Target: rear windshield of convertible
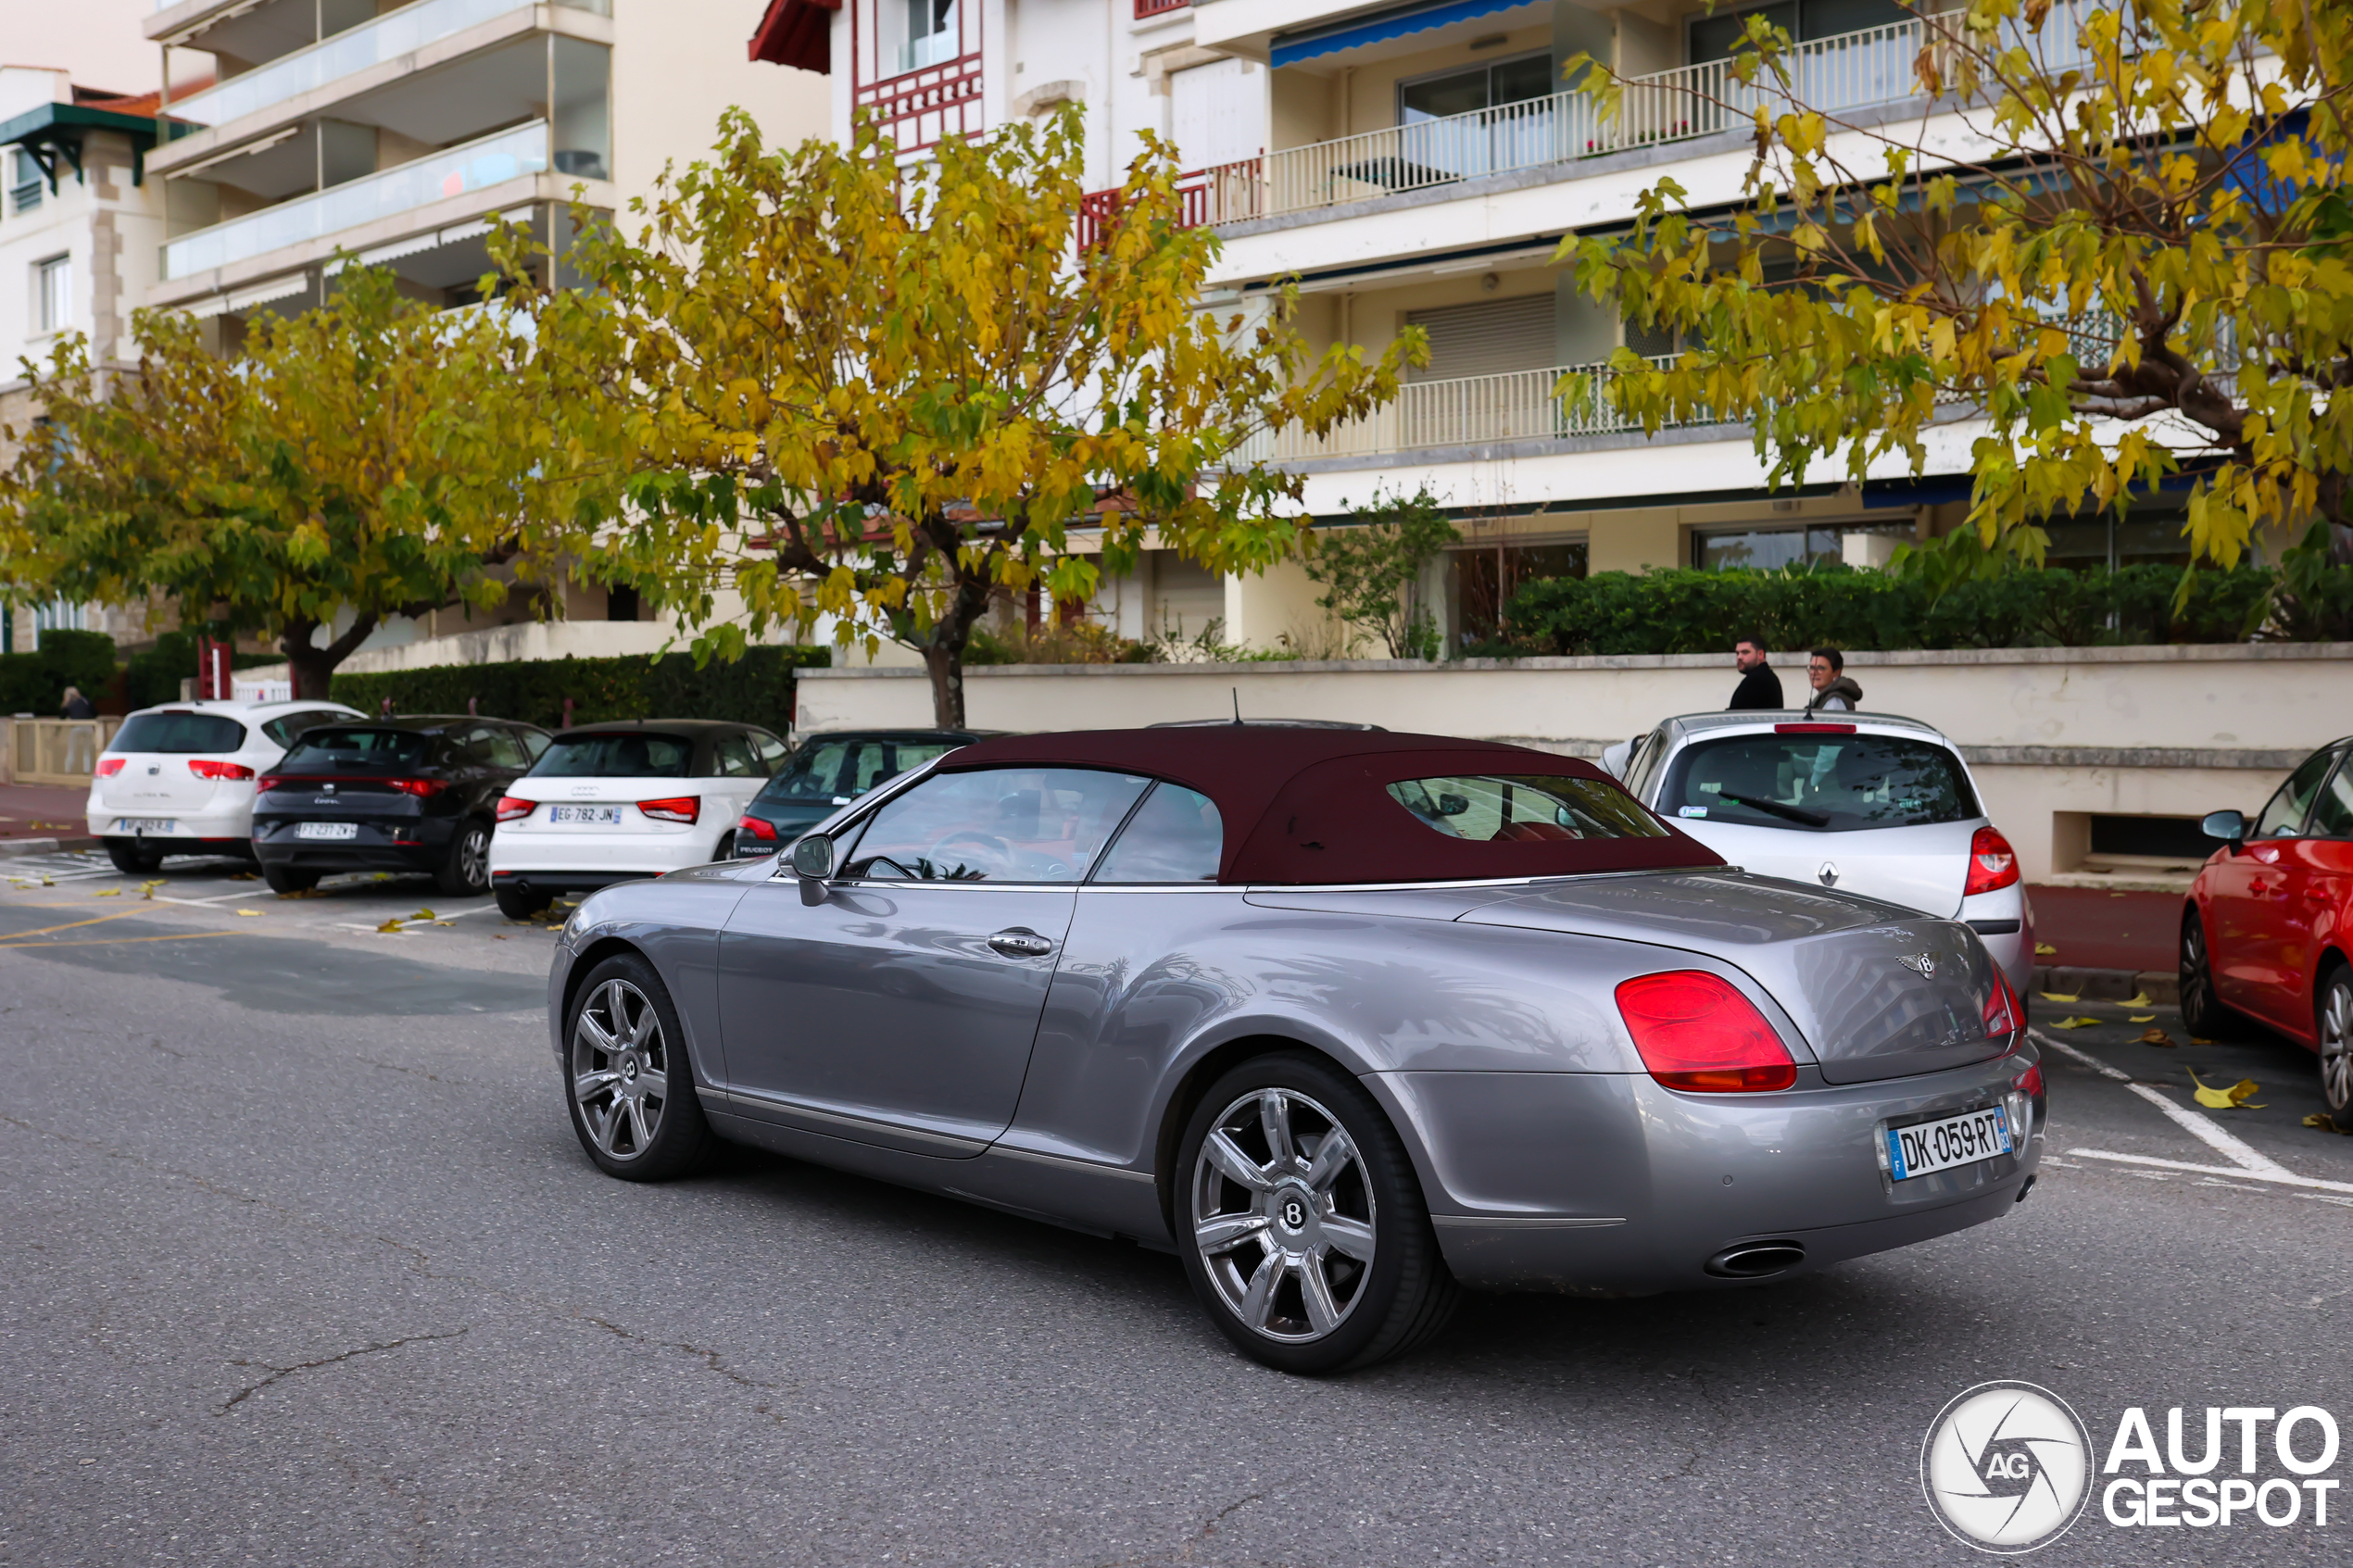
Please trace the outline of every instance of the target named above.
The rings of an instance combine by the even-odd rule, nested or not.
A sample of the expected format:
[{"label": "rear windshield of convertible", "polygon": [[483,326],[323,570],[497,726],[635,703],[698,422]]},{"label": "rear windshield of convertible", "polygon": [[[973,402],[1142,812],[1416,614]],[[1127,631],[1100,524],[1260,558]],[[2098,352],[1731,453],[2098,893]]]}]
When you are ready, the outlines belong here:
[{"label": "rear windshield of convertible", "polygon": [[1567,776],[1491,774],[1427,777],[1390,784],[1387,792],[1428,828],[1448,836],[1478,842],[1498,842],[1664,837],[1667,831],[1622,791],[1596,781]]}]

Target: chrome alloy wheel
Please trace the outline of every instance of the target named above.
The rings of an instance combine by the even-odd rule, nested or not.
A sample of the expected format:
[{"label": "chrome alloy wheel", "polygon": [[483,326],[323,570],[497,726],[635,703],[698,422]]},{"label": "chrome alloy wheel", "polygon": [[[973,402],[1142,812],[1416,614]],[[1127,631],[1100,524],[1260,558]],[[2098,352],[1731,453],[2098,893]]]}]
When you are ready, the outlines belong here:
[{"label": "chrome alloy wheel", "polygon": [[1227,1309],[1253,1332],[1277,1341],[1302,1344],[1325,1337],[1343,1323],[1365,1293],[1376,1248],[1374,1199],[1361,1153],[1333,1113],[1312,1098],[1292,1090],[1271,1087],[1253,1091],[1225,1108],[1205,1137],[1190,1185],[1189,1218],[1195,1245],[1209,1278]]},{"label": "chrome alloy wheel", "polygon": [[461,879],[468,889],[478,892],[489,885],[488,854],[491,834],[477,823],[465,826],[459,850],[459,867]]},{"label": "chrome alloy wheel", "polygon": [[2353,1125],[2353,976],[2341,970],[2328,983],[2318,1009],[2318,1048],[2320,1074],[2325,1102],[2340,1126]]},{"label": "chrome alloy wheel", "polygon": [[584,1123],[599,1150],[618,1160],[643,1156],[658,1133],[669,1096],[669,1059],[660,1016],[648,997],[630,982],[615,978],[600,985],[577,1013],[572,1043],[573,1090]]}]

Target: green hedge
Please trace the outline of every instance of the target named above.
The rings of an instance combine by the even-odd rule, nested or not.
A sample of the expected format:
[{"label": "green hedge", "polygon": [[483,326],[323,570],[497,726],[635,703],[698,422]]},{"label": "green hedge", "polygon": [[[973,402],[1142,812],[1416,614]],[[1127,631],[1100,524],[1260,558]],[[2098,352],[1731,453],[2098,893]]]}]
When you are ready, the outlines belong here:
[{"label": "green hedge", "polygon": [[31,713],[39,718],[57,718],[61,709],[65,686],[74,685],[95,703],[107,697],[117,671],[116,645],[109,635],[93,632],[53,630],[43,633],[37,651],[0,655],[0,714]]},{"label": "green hedge", "polygon": [[691,655],[560,659],[445,666],[393,672],[336,675],[330,685],[333,699],[372,714],[388,696],[397,712],[463,713],[471,697],[483,716],[517,720],[552,729],[562,725],[564,698],[573,698],[575,724],[619,719],[702,718],[746,721],[786,734],[794,713],[794,672],[798,668],[827,666],[830,651],[823,648],[757,646],[733,665],[715,659],[698,670]]},{"label": "green hedge", "polygon": [[1523,586],[1511,600],[1507,621],[1523,652],[1611,655],[1722,652],[1740,635],[1761,634],[1774,650],[1826,646],[1866,650],[2238,642],[2265,629],[2300,640],[2353,639],[2353,571],[2333,570],[2307,595],[2275,599],[2276,571],[2259,567],[2198,573],[2191,599],[2178,617],[2171,608],[2182,571],[2168,565],[2128,566],[2113,571],[2024,571],[1959,583],[1937,595],[1923,583],[1884,572],[1831,566],[1780,571],[1682,570],[1537,580]]}]

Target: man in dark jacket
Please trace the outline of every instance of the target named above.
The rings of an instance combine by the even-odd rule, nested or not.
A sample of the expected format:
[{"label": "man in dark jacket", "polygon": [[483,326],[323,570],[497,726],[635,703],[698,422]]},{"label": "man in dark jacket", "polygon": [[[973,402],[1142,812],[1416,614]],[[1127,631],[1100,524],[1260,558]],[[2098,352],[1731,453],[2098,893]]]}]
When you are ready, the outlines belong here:
[{"label": "man in dark jacket", "polygon": [[1784,706],[1782,688],[1777,673],[1769,664],[1767,650],[1761,639],[1753,635],[1741,637],[1735,644],[1735,662],[1743,676],[1726,710],[1779,709]]}]

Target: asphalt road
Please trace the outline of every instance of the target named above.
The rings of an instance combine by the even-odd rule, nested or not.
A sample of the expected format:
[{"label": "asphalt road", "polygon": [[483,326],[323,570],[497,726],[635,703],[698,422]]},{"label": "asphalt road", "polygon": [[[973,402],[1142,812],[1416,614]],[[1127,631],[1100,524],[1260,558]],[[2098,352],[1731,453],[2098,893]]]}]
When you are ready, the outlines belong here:
[{"label": "asphalt road", "polygon": [[[1417,1358],[1340,1380],[1293,1381],[1233,1356],[1192,1304],[1175,1260],[757,1154],[664,1187],[607,1181],[574,1145],[539,1010],[551,934],[401,883],[351,882],[296,901],[178,862],[153,891],[65,859],[0,865],[1,1101],[0,1562],[50,1565],[484,1563],[1110,1564],[1738,1563],[1983,1561],[1931,1521],[1918,1479],[1923,1433],[1952,1397],[1990,1378],[2036,1382],[2070,1401],[2104,1454],[2125,1407],[2191,1407],[2322,1405],[2353,1428],[2353,1140],[2299,1125],[2315,1101],[2309,1056],[2254,1035],[2212,1046],[2133,1047],[2124,1009],[2034,1004],[2041,1022],[2072,1014],[2115,1020],[2057,1035],[2094,1064],[2051,1053],[2053,1159],[2030,1199],[1999,1223],[1773,1287],[1627,1302],[1475,1297],[1445,1337]],[[2341,1493],[2328,1527],[2125,1528],[2092,1509],[2041,1562],[2342,1562],[2353,1503]],[[2209,1084],[2255,1078],[2263,1110],[2200,1111],[2185,1093],[2190,1069]],[[2133,1085],[2234,1135],[2245,1155],[2218,1151]]]}]

